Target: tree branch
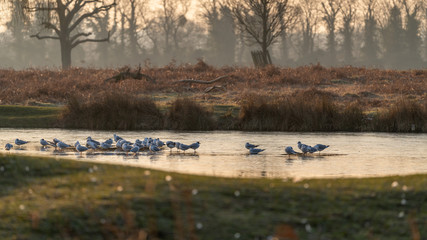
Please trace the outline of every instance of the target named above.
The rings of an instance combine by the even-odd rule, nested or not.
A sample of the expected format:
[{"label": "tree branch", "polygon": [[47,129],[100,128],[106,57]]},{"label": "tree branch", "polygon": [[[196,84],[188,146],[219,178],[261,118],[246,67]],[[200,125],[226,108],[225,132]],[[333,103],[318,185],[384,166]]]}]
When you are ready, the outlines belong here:
[{"label": "tree branch", "polygon": [[108,32],[108,34],[107,38],[99,39],[86,39],[78,40],[71,44],[71,48],[74,48],[80,44],[87,42],[108,42],[110,38],[110,32]]},{"label": "tree branch", "polygon": [[190,83],[207,84],[211,84],[227,77],[229,76],[227,75],[223,75],[225,76],[221,76],[215,79],[208,81],[199,80],[193,79],[186,79],[175,81],[177,83]]},{"label": "tree branch", "polygon": [[96,14],[100,12],[107,11],[112,8],[112,7],[116,5],[115,1],[114,3],[108,5],[100,6],[102,7],[97,7],[92,11],[88,13],[81,15],[69,28],[70,33],[72,31],[85,19],[91,17]]},{"label": "tree branch", "polygon": [[41,33],[36,33],[38,34],[30,35],[31,38],[35,38],[34,37],[40,40],[43,39],[54,39],[58,40],[60,38],[57,36],[42,36],[38,35]]},{"label": "tree branch", "polygon": [[42,22],[42,26],[43,24],[45,28],[49,29],[53,29],[58,36],[61,35],[58,33],[60,33],[59,29],[54,25],[52,23],[48,22]]},{"label": "tree branch", "polygon": [[88,33],[78,33],[70,38],[71,43],[72,43],[76,40],[78,39],[76,38],[83,37],[81,36],[87,37],[93,34],[90,32]]}]

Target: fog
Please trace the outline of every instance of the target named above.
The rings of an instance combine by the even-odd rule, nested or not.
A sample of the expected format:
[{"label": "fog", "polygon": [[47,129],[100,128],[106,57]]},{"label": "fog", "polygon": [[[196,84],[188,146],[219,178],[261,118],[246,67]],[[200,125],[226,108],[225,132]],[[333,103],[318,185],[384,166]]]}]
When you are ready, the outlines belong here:
[{"label": "fog", "polygon": [[[125,65],[132,66],[163,66],[169,64],[179,64],[194,63],[200,59],[213,66],[253,66],[251,51],[266,48],[271,56],[272,63],[279,66],[290,67],[312,64],[320,64],[326,66],[355,66],[392,69],[418,69],[427,67],[427,5],[422,1],[352,0],[326,0],[322,1],[308,0],[274,0],[274,7],[283,6],[281,13],[271,8],[271,15],[276,14],[281,17],[277,24],[272,23],[266,35],[268,46],[257,40],[256,35],[262,36],[264,29],[257,25],[258,19],[249,8],[247,16],[239,16],[239,11],[243,11],[246,3],[259,1],[234,1],[206,0],[200,1],[178,0],[116,0],[116,4],[112,3],[105,3],[109,8],[102,9],[102,5],[85,5],[76,15],[72,23],[86,13],[90,13],[96,6],[103,10],[84,19],[71,33],[70,37],[80,34],[78,45],[71,47],[71,67],[120,67]],[[59,29],[61,19],[55,10],[60,0],[35,2],[30,0],[6,0],[1,2],[0,29],[0,68],[60,68],[64,66],[64,53],[54,26]],[[251,24],[256,33],[250,32],[245,24]],[[72,0],[73,4],[84,3],[84,0]]]}]

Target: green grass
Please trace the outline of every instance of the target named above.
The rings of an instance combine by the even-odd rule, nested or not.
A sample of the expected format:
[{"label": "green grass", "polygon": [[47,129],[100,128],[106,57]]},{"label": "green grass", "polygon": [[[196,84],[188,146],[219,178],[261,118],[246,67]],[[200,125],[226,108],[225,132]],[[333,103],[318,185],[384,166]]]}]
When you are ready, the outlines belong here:
[{"label": "green grass", "polygon": [[[277,179],[244,179],[218,178],[170,173],[131,167],[46,158],[25,157],[4,154],[0,156],[0,239],[144,239],[148,235],[150,239],[237,239],[267,239],[270,235],[281,239],[321,239],[424,239],[427,235],[427,175],[418,175],[360,179],[339,179],[307,180],[296,182]],[[392,187],[393,182],[399,183],[397,187]]]},{"label": "green grass", "polygon": [[0,105],[0,127],[28,128],[47,128],[56,127],[57,123],[57,119],[62,109],[61,107],[52,107],[28,106],[6,105]]}]

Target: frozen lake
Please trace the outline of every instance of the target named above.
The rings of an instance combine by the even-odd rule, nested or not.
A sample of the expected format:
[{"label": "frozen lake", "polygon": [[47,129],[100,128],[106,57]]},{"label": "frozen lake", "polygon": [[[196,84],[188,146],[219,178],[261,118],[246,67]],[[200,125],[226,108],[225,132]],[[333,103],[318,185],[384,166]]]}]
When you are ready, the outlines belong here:
[{"label": "frozen lake", "polygon": [[[14,144],[16,137],[31,142],[18,149],[16,145],[11,152],[19,154],[55,157],[95,162],[106,162],[114,164],[122,164],[185,173],[216,176],[237,177],[296,178],[351,177],[359,177],[412,174],[417,173],[427,173],[427,134],[358,133],[302,133],[225,131],[203,132],[149,131],[123,131],[119,132],[52,129],[0,129],[0,136],[1,152],[6,153],[4,147],[7,142]],[[102,141],[113,137],[113,132],[132,142],[136,139],[142,140],[146,137],[159,138],[165,142],[169,140],[189,144],[198,141],[202,144],[195,155],[191,149],[185,154],[178,154],[174,148],[172,154],[167,147],[158,153],[141,152],[138,156],[127,156],[122,153],[101,151],[84,153],[83,157],[72,151],[58,152],[51,148],[44,150],[40,148],[40,138],[51,140],[55,137],[71,145],[78,141],[83,145],[86,141],[86,137],[91,136],[94,140]],[[289,159],[284,153],[285,146],[291,146],[298,152],[297,141],[313,146],[318,143],[330,145],[320,156],[316,153],[305,156],[293,156]],[[243,144],[247,142],[258,144],[266,150],[258,155],[249,155]]]}]

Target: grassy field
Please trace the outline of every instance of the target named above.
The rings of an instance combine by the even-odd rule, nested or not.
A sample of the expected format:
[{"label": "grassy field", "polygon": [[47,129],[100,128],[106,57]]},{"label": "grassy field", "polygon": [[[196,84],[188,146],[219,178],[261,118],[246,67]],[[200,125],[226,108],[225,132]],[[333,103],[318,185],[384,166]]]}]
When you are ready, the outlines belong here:
[{"label": "grassy field", "polygon": [[314,179],[295,182],[290,179],[237,179],[184,175],[137,168],[46,158],[25,157],[3,154],[0,158],[0,239],[400,239],[424,240],[427,235],[427,175],[418,175],[360,179]]},{"label": "grassy field", "polygon": [[60,107],[33,106],[27,106],[5,105],[0,105],[0,127],[4,127],[19,128],[21,127],[26,128],[46,128],[57,127],[57,120],[62,108]]}]

